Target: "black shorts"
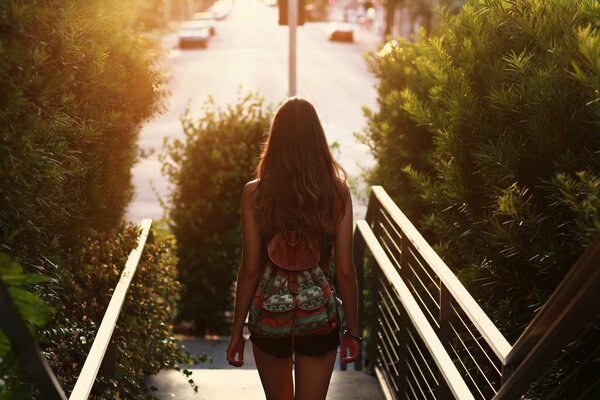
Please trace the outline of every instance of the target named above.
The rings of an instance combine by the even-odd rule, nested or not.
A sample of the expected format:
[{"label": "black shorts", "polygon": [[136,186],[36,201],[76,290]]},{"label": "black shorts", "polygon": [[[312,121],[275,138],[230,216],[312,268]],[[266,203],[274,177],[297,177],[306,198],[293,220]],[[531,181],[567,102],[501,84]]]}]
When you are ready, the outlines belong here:
[{"label": "black shorts", "polygon": [[279,358],[286,358],[291,356],[293,352],[304,356],[317,357],[322,356],[338,347],[340,343],[340,336],[339,329],[334,329],[330,334],[319,336],[295,337],[293,341],[291,337],[273,338],[267,338],[250,336],[250,340],[259,348],[266,353]]}]

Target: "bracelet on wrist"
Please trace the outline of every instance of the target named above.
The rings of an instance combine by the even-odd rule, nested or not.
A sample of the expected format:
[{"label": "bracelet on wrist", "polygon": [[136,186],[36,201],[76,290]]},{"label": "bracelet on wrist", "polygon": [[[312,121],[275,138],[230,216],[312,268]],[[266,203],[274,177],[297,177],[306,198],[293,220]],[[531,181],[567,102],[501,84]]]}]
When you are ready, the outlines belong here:
[{"label": "bracelet on wrist", "polygon": [[363,338],[350,333],[348,330],[344,330],[343,334],[346,336],[347,336],[362,342]]}]

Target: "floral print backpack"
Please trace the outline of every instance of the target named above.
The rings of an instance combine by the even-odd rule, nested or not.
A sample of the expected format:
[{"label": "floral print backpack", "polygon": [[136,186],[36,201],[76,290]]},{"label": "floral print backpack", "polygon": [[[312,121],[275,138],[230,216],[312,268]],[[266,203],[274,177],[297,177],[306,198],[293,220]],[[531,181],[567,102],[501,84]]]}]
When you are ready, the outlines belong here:
[{"label": "floral print backpack", "polygon": [[[321,249],[322,245],[298,231],[287,230],[275,234],[268,243],[267,248],[268,260],[263,274],[259,282],[249,314],[249,329],[252,335],[259,337],[284,337],[326,335],[339,326],[341,317],[336,313],[342,309],[337,304],[336,297],[328,278],[321,265]],[[329,265],[325,265],[328,273]]]}]

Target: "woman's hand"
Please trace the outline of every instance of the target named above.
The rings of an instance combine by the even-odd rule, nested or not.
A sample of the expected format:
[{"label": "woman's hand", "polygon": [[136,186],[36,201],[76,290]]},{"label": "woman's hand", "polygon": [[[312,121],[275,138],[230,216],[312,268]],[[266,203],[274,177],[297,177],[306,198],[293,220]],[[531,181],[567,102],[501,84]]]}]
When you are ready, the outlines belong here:
[{"label": "woman's hand", "polygon": [[232,334],[230,338],[229,344],[227,350],[227,360],[229,364],[235,367],[241,367],[244,362],[244,352],[245,340],[242,334]]},{"label": "woman's hand", "polygon": [[361,349],[361,341],[354,337],[344,334],[341,341],[340,350],[340,356],[342,365],[347,365],[347,364],[355,361]]}]

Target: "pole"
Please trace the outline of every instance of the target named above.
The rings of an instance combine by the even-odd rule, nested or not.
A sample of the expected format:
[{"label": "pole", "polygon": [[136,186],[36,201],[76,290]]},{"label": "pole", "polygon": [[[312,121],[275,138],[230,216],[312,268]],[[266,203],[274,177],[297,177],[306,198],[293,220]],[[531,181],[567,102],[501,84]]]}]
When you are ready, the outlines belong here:
[{"label": "pole", "polygon": [[288,0],[288,14],[289,36],[289,96],[295,96],[297,92],[296,59],[297,46],[296,39],[298,15],[298,0]]},{"label": "pole", "polygon": [[170,0],[164,0],[164,12],[165,24],[165,28],[168,28],[171,17],[171,13]]}]

